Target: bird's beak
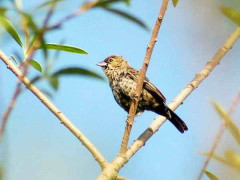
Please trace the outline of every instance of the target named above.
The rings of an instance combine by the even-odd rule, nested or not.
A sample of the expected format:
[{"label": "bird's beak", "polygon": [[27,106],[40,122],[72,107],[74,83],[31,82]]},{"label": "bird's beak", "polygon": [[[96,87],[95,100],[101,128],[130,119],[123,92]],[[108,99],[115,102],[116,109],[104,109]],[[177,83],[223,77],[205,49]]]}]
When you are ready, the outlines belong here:
[{"label": "bird's beak", "polygon": [[107,67],[107,63],[103,61],[96,64],[97,65],[101,67]]}]

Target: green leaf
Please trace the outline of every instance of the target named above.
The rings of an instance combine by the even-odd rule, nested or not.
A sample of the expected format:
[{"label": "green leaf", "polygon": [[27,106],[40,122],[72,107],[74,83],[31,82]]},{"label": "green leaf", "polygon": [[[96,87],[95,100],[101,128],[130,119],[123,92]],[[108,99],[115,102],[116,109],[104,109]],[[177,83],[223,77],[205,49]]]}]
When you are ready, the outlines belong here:
[{"label": "green leaf", "polygon": [[112,4],[116,3],[123,2],[127,5],[130,5],[130,0],[101,0],[94,6],[97,7],[108,7]]},{"label": "green leaf", "polygon": [[47,59],[48,55],[48,53],[45,40],[44,38],[44,34],[43,30],[39,30],[41,31],[35,33],[32,39],[29,44],[28,49],[28,50],[32,48],[37,49],[42,49],[44,54],[45,59]]},{"label": "green leaf", "polygon": [[36,7],[36,9],[43,8],[49,6],[51,6],[56,3],[64,1],[65,0],[50,0],[48,1],[47,1],[43,3]]},{"label": "green leaf", "polygon": [[[224,164],[237,169],[240,170],[240,165],[239,167],[240,161],[240,157],[238,155],[234,155],[233,157],[232,153],[230,156],[229,152],[225,152],[225,157],[227,158],[224,158],[220,156],[214,154],[212,157],[214,159]],[[235,160],[233,161],[232,161],[234,156]],[[204,154],[208,156],[210,155],[208,154]]]},{"label": "green leaf", "polygon": [[0,16],[4,16],[7,10],[7,8],[1,7],[0,8]]},{"label": "green leaf", "polygon": [[215,180],[219,180],[219,178],[212,173],[206,170],[205,169],[205,174],[210,178],[208,179]]},{"label": "green leaf", "polygon": [[0,16],[0,25],[4,27],[4,28],[12,37],[22,48],[23,44],[19,35],[15,29],[6,17],[2,16]]},{"label": "green leaf", "polygon": [[48,78],[50,85],[54,88],[52,89],[57,90],[59,87],[59,81],[58,76],[52,76]]},{"label": "green leaf", "polygon": [[[0,166],[0,180],[4,180],[5,175],[4,168],[1,164]],[[1,151],[1,153],[2,153],[2,152]]]},{"label": "green leaf", "polygon": [[31,66],[37,70],[37,71],[42,72],[42,68],[40,64],[36,61],[32,59],[26,61],[31,65]]},{"label": "green leaf", "polygon": [[43,93],[47,96],[51,98],[54,96],[48,91],[44,89],[40,89],[42,93]]},{"label": "green leaf", "polygon": [[23,16],[27,26],[31,28],[35,34],[39,32],[40,30],[34,20],[32,16],[29,14],[23,11],[19,11],[21,10],[17,11]]},{"label": "green leaf", "polygon": [[240,11],[238,11],[234,9],[225,7],[221,7],[220,9],[222,13],[232,21],[238,25],[239,27],[240,25]]},{"label": "green leaf", "polygon": [[11,58],[15,63],[17,66],[19,63],[20,62],[16,59],[17,58],[12,55],[11,56],[11,57]]},{"label": "green leaf", "polygon": [[[65,45],[57,44],[52,44],[48,43],[50,44],[45,44],[47,49],[62,51],[74,53],[83,54],[88,54],[87,52],[82,49],[81,49],[77,47]],[[41,45],[39,48],[43,48]]]},{"label": "green leaf", "polygon": [[225,122],[226,126],[231,134],[237,142],[239,145],[240,143],[240,131],[239,129],[235,124],[230,118],[228,115],[219,104],[214,102],[213,104],[215,108],[218,113],[223,119]]},{"label": "green leaf", "polygon": [[236,154],[233,150],[227,150],[226,152],[225,150],[225,155],[226,159],[229,163],[230,165],[231,163],[231,166],[235,167],[239,169],[240,169],[240,156]]},{"label": "green leaf", "polygon": [[110,12],[125,18],[135,23],[146,30],[148,30],[148,28],[146,24],[142,21],[135,17],[127,13],[120,10],[115,9],[111,8],[103,7],[103,9]]},{"label": "green leaf", "polygon": [[172,0],[172,2],[175,8],[177,6],[178,2],[178,0]]},{"label": "green leaf", "polygon": [[103,80],[103,77],[97,74],[96,73],[82,68],[71,67],[69,68],[65,68],[58,71],[53,74],[52,76],[56,76],[69,75],[75,75],[86,76],[95,78]]},{"label": "green leaf", "polygon": [[42,76],[35,76],[35,77],[31,79],[30,83],[33,84],[35,84],[39,81],[45,78]]}]

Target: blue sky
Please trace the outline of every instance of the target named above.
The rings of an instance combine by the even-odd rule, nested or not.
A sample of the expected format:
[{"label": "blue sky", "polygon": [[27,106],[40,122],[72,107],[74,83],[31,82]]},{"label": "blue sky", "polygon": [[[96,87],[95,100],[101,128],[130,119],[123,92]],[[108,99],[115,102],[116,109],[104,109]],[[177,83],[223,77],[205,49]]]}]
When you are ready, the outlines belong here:
[{"label": "blue sky", "polygon": [[[211,105],[211,101],[217,101],[227,108],[240,89],[239,54],[240,45],[238,42],[213,72],[191,95],[176,112],[185,121],[190,130],[181,135],[168,121],[160,129],[120,172],[120,174],[130,179],[144,180],[148,179],[181,180],[195,179],[200,171],[204,158],[200,153],[208,151],[220,126],[220,120]],[[90,180],[96,178],[100,171],[98,165],[82,144],[29,92],[25,91],[19,98],[15,108],[10,118],[4,143],[0,147],[7,152],[2,159],[6,160],[6,179],[45,180],[55,179],[62,180],[68,179],[75,180]],[[236,26],[219,13],[217,2],[208,0],[194,1],[187,0],[180,2],[176,9],[170,4],[160,32],[147,74],[148,78],[161,90],[169,103],[203,67],[207,61],[211,59],[230,33],[234,30]],[[111,54],[123,55],[133,67],[138,69],[141,67],[147,45],[151,34],[128,21],[104,11],[96,9],[65,23],[60,31],[54,31],[48,34],[47,41],[53,43],[58,43],[65,39],[65,44],[77,46],[88,51],[90,55],[81,55],[66,53],[61,53],[56,68],[76,66],[88,68],[103,75],[102,70],[95,64]],[[127,115],[115,102],[107,82],[83,77],[63,77],[60,87],[52,100],[96,146],[109,161],[114,158],[119,149]],[[160,0],[139,1],[134,0],[129,8],[123,5],[115,6],[140,18],[152,29],[161,3]],[[0,112],[2,113],[7,105],[15,87],[16,77],[6,68],[4,64],[0,62],[0,91],[1,95]],[[151,112],[146,112],[137,118],[131,136],[131,142],[143,132],[157,115]],[[53,16],[52,23],[73,11],[79,3],[69,0],[59,5],[59,13]],[[0,47],[8,56],[18,49],[17,45],[9,38],[5,39],[0,38]],[[228,168],[213,162],[208,168],[223,179],[228,177]],[[224,142],[218,152],[222,153],[225,148],[234,148],[234,142],[226,135]],[[29,9],[42,1],[30,1],[24,0],[24,8]],[[44,61],[40,53],[34,58],[43,63]],[[40,12],[36,14],[40,23],[44,13]],[[47,84],[42,83],[37,86],[51,89]],[[32,69],[31,75],[39,73]],[[239,117],[239,110],[233,118]]]}]

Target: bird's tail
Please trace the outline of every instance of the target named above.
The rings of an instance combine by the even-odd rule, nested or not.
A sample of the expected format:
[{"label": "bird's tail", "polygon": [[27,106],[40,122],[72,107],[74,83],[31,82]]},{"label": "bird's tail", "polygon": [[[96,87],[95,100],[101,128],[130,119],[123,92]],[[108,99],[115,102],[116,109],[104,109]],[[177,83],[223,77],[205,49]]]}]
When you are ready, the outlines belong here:
[{"label": "bird's tail", "polygon": [[184,121],[176,114],[169,108],[166,106],[165,105],[165,109],[164,113],[159,113],[162,115],[166,117],[181,133],[185,133],[183,132],[189,129],[188,128]]}]

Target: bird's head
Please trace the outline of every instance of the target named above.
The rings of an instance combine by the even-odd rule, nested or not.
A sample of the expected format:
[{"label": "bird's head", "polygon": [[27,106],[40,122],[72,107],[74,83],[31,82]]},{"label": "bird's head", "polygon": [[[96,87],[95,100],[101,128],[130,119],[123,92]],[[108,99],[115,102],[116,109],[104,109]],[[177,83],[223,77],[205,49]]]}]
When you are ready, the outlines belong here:
[{"label": "bird's head", "polygon": [[96,64],[104,69],[102,70],[115,69],[124,68],[129,67],[129,65],[127,61],[125,60],[124,60],[123,56],[119,56],[113,55],[108,57],[103,61]]}]

